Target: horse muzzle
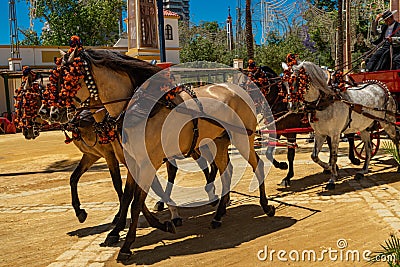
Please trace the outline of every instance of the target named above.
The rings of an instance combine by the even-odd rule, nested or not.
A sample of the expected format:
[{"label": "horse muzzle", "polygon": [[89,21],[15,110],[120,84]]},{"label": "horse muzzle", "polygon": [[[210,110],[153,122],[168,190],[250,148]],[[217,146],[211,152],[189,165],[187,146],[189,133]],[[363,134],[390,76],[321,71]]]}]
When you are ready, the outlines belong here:
[{"label": "horse muzzle", "polygon": [[48,108],[43,104],[40,108],[38,112],[39,116],[44,120],[49,120],[50,116],[50,112]]}]

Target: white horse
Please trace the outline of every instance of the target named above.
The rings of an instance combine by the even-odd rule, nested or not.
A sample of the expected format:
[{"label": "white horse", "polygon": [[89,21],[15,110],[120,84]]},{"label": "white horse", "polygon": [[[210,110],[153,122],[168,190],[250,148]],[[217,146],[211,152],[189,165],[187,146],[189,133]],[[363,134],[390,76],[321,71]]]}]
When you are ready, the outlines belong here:
[{"label": "white horse", "polygon": [[[292,80],[300,77],[299,72],[304,69],[309,78],[309,82],[300,102],[303,102],[308,108],[314,110],[308,116],[311,126],[315,132],[315,139],[313,151],[311,156],[314,162],[318,163],[322,168],[331,170],[332,175],[326,187],[328,189],[334,189],[336,180],[338,176],[337,169],[331,166],[336,166],[338,149],[341,133],[347,134],[360,132],[362,140],[366,143],[366,158],[363,168],[356,174],[355,179],[361,179],[364,175],[368,173],[368,167],[371,157],[371,143],[369,130],[373,127],[375,122],[379,122],[396,146],[398,154],[400,149],[399,145],[400,137],[396,130],[396,102],[386,87],[379,82],[373,81],[362,84],[356,87],[348,88],[343,92],[339,92],[328,85],[326,72],[318,66],[311,62],[303,62],[292,67]],[[319,159],[318,155],[327,136],[331,137],[332,141],[331,157],[329,164],[324,162]],[[298,80],[290,89],[299,90],[299,84]],[[284,69],[288,68],[286,64],[283,64]]]}]

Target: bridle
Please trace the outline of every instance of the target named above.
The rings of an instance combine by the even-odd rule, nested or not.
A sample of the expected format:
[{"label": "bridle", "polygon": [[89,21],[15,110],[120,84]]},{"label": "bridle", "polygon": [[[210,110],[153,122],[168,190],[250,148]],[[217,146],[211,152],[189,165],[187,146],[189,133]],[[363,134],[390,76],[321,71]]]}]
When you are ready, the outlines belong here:
[{"label": "bridle", "polygon": [[[38,136],[39,129],[41,124],[35,120],[38,116],[39,105],[43,89],[43,77],[40,75],[34,72],[28,67],[24,67],[23,72],[22,82],[19,88],[15,92],[15,97],[14,95],[15,102],[14,106],[15,106],[17,115],[14,122],[19,129],[32,130],[35,137]],[[40,79],[40,83],[36,81]]]}]

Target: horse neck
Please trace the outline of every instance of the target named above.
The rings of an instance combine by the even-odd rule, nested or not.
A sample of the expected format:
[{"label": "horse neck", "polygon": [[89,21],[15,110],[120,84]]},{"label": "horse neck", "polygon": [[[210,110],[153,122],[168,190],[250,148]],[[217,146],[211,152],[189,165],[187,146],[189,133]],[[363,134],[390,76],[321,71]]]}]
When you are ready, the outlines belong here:
[{"label": "horse neck", "polygon": [[321,96],[321,92],[319,88],[316,87],[311,84],[309,87],[309,88],[304,96],[304,100],[307,102],[313,102],[317,101],[320,97]]},{"label": "horse neck", "polygon": [[[132,97],[134,92],[134,86],[131,81],[128,75],[124,73],[116,72],[104,67],[99,67],[93,66],[92,69],[93,76],[96,83],[97,88],[100,100],[104,105],[107,110],[112,117],[116,117],[124,111],[129,101],[128,99]],[[104,103],[114,102],[109,104]]]}]

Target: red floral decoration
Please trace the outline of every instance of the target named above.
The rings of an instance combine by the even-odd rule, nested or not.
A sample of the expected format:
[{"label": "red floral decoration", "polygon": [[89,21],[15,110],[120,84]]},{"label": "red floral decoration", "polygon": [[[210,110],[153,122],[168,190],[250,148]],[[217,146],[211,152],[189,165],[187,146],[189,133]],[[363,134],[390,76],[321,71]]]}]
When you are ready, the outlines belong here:
[{"label": "red floral decoration", "polygon": [[332,76],[331,85],[334,89],[341,92],[345,92],[347,90],[346,85],[346,83],[344,79],[343,71],[335,71]]},{"label": "red floral decoration", "polygon": [[[14,105],[16,113],[16,117],[14,121],[16,127],[20,129],[25,128],[32,128],[34,119],[39,115],[37,113],[40,107],[39,105],[40,101],[40,87],[39,83],[35,82],[37,76],[35,72],[31,71],[29,67],[23,67],[23,73],[22,82],[19,88],[15,90],[15,103]],[[25,91],[25,83],[31,83]]]},{"label": "red floral decoration", "polygon": [[[283,80],[288,83],[289,87],[289,93],[286,97],[285,102],[304,102],[304,95],[307,91],[310,83],[310,79],[304,68],[300,68],[297,75],[294,75],[292,67],[297,64],[297,55],[292,54],[288,54],[287,59],[287,64],[289,68],[284,71]],[[284,95],[283,90],[279,94]]]},{"label": "red floral decoration", "polygon": [[83,49],[81,39],[77,36],[72,36],[70,42],[70,48],[68,52],[65,56],[66,59],[70,55],[75,51],[75,56],[72,62],[71,62],[66,65],[61,64],[63,62],[62,58],[57,58],[56,63],[56,67],[50,71],[49,83],[46,89],[43,94],[43,103],[49,106],[66,107],[70,108],[73,104],[73,99],[79,89],[80,91],[81,87],[79,81],[84,78],[84,74],[83,69],[84,62],[78,55]]},{"label": "red floral decoration", "polygon": [[246,82],[245,87],[250,89],[251,85],[251,81],[252,82],[261,90],[262,94],[266,97],[269,92],[270,82],[268,78],[264,73],[264,72],[259,69],[259,67],[255,66],[254,66],[250,68],[250,64],[247,70],[248,71],[247,75],[249,79]]},{"label": "red floral decoration", "polygon": [[175,86],[174,88],[170,89],[170,86],[166,85],[165,85],[161,87],[162,92],[163,91],[166,92],[164,96],[167,101],[171,101],[174,100],[178,93],[179,94],[183,89],[181,85],[179,85]]},{"label": "red floral decoration", "polygon": [[117,128],[116,124],[113,123],[108,121],[103,122],[95,123],[95,131],[99,138],[99,141],[97,141],[101,144],[107,144],[116,140],[117,136]]}]

